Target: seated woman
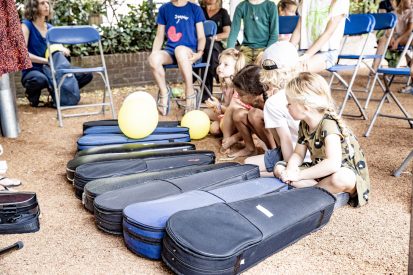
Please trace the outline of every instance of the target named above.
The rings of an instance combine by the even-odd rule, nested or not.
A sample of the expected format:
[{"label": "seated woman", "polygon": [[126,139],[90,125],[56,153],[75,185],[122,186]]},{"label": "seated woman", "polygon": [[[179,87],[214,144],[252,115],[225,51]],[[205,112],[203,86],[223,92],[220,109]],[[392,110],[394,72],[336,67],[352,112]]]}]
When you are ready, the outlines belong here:
[{"label": "seated woman", "polygon": [[[223,43],[228,37],[230,31],[231,21],[228,13],[226,9],[221,8],[222,2],[221,0],[204,0],[201,4],[203,12],[207,20],[213,20],[217,25],[217,33],[214,45],[213,46],[212,54],[205,83],[206,86],[211,93],[213,92],[213,83],[214,77],[219,82],[216,72],[219,62],[219,56],[224,49],[225,49]],[[207,40],[205,49],[203,57],[203,60],[207,60],[209,50],[211,46],[209,40]],[[202,97],[202,101],[205,101],[209,96],[208,94],[204,93]]]},{"label": "seated woman", "polygon": [[[52,11],[49,0],[31,0],[33,1],[26,1],[24,17],[27,18],[22,21],[22,29],[25,40],[33,67],[22,71],[22,85],[26,90],[26,94],[31,106],[36,107],[39,105],[40,101],[41,90],[47,88],[51,93],[52,85],[43,71],[43,66],[48,65],[48,61],[45,57],[47,46],[45,38],[48,29],[49,29],[53,26],[46,21],[51,18]],[[90,73],[77,73],[75,76],[78,82],[79,88],[83,87],[91,81],[94,76]],[[70,54],[70,50],[66,48],[62,47],[61,51],[68,57]]]},{"label": "seated woman", "polygon": [[344,33],[345,19],[349,13],[349,9],[350,5],[349,0],[335,1],[337,0],[302,0],[299,5],[298,11],[300,18],[290,40],[290,42],[297,46],[298,45],[302,55],[300,57],[301,71],[320,72],[335,65],[337,61],[342,37]]},{"label": "seated woman", "polygon": [[[157,19],[157,31],[149,61],[154,78],[159,88],[157,104],[159,113],[164,116],[168,115],[170,108],[170,103],[171,89],[167,87],[163,65],[172,64],[178,64],[179,70],[182,74],[185,85],[186,104],[185,111],[187,112],[196,108],[196,94],[193,87],[192,76],[192,64],[200,60],[203,54],[205,46],[205,37],[203,25],[205,18],[201,8],[197,5],[186,0],[172,0],[160,7]],[[164,40],[165,33],[167,37],[165,48],[161,50]]]}]

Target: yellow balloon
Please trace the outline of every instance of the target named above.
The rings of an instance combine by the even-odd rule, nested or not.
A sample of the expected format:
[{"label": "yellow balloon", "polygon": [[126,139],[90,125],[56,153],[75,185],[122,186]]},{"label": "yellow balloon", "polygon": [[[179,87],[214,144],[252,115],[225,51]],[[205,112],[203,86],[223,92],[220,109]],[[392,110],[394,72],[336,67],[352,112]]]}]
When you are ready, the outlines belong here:
[{"label": "yellow balloon", "polygon": [[210,121],[208,116],[205,112],[198,110],[193,110],[184,115],[181,121],[181,126],[183,127],[187,127],[189,128],[190,138],[193,139],[201,139],[205,137],[208,133],[210,128]]},{"label": "yellow balloon", "polygon": [[155,105],[151,104],[150,99],[142,100],[142,98],[134,98],[124,102],[119,110],[118,119],[119,126],[123,134],[130,138],[137,139],[141,139],[146,137],[152,133],[157,126],[159,117],[158,112]]},{"label": "yellow balloon", "polygon": [[129,101],[137,99],[135,100],[143,101],[147,104],[151,104],[155,109],[156,107],[156,102],[153,96],[148,93],[144,91],[138,91],[130,94],[126,97],[123,103],[124,104]]}]

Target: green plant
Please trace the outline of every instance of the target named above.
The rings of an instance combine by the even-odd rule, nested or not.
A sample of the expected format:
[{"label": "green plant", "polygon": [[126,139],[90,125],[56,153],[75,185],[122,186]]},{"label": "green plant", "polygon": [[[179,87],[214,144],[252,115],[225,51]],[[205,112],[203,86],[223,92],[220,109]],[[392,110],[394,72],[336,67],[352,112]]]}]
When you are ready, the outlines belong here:
[{"label": "green plant", "polygon": [[380,1],[381,0],[354,0],[350,1],[350,13],[377,13]]}]

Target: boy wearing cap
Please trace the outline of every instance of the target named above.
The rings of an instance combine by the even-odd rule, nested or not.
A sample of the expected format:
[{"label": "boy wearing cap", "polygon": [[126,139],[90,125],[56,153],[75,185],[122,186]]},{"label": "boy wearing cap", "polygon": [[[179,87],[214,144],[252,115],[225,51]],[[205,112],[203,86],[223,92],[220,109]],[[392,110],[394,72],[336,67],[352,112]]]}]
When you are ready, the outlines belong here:
[{"label": "boy wearing cap", "polygon": [[[273,174],[274,165],[279,161],[284,160],[288,161],[294,150],[294,147],[297,140],[299,121],[295,121],[288,112],[287,105],[288,104],[285,93],[284,88],[289,81],[296,76],[299,59],[297,51],[294,45],[287,41],[279,41],[269,47],[264,51],[262,65],[262,69],[260,73],[260,80],[262,84],[268,88],[267,93],[269,97],[265,103],[263,111],[265,127],[270,130],[277,145],[276,149],[267,150],[264,154],[250,157],[245,159],[245,163],[258,165],[262,174]],[[249,121],[254,125],[255,121]]]}]

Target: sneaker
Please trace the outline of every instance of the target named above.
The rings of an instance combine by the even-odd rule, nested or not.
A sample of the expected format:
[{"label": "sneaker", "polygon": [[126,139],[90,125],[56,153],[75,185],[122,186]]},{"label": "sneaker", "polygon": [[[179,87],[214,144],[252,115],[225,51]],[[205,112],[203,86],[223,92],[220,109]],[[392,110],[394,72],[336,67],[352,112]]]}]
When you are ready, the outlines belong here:
[{"label": "sneaker", "polygon": [[413,86],[406,86],[406,87],[400,90],[399,92],[405,94],[413,94]]},{"label": "sneaker", "polygon": [[349,197],[349,193],[343,192],[336,194],[336,202],[334,206],[334,209],[342,207],[348,204],[350,196]]}]

